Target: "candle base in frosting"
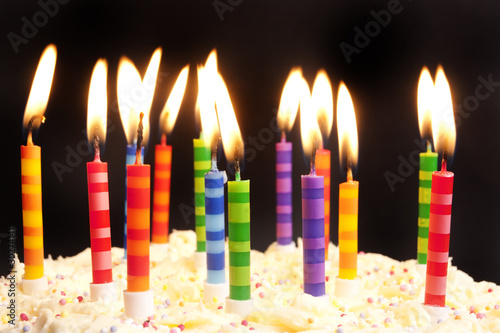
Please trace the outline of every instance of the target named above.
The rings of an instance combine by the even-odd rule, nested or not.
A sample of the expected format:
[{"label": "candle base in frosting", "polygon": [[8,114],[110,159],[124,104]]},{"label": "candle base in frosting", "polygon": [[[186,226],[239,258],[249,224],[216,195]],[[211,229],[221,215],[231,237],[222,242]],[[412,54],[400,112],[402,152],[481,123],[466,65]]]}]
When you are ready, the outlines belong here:
[{"label": "candle base in frosting", "polygon": [[295,242],[292,241],[290,244],[283,245],[278,243],[276,245],[276,250],[279,251],[287,253],[291,253],[295,251],[296,250],[296,246]]},{"label": "candle base in frosting", "polygon": [[447,306],[436,306],[423,304],[423,307],[430,317],[431,325],[435,325],[447,319],[449,315],[450,308]]},{"label": "candle base in frosting", "polygon": [[194,257],[193,255],[194,263],[194,267],[195,271],[206,271],[207,267],[207,257],[206,252],[194,252]]},{"label": "candle base in frosting", "polygon": [[338,277],[336,278],[335,289],[335,296],[340,297],[347,297],[345,298],[353,297],[357,295],[358,295],[360,287],[360,279],[358,278],[352,279],[343,279]]},{"label": "candle base in frosting", "polygon": [[28,295],[32,295],[42,291],[48,290],[48,280],[46,276],[36,279],[23,279],[22,283],[23,291],[24,293]]},{"label": "candle base in frosting", "polygon": [[254,310],[254,303],[253,299],[245,300],[236,300],[232,299],[228,298],[226,298],[226,313],[233,313],[238,315],[244,318]]},{"label": "candle base in frosting", "polygon": [[205,304],[219,303],[223,301],[229,294],[229,286],[227,282],[221,283],[216,284],[210,283],[205,280],[204,283],[203,296],[203,300]]},{"label": "candle base in frosting", "polygon": [[132,292],[125,290],[123,291],[124,309],[124,313],[126,317],[136,319],[144,320],[148,317],[154,314],[154,295],[152,290],[150,290],[139,292]]},{"label": "candle base in frosting", "polygon": [[97,301],[101,299],[105,302],[109,302],[117,300],[117,286],[115,281],[105,283],[90,283],[90,296],[92,302]]}]

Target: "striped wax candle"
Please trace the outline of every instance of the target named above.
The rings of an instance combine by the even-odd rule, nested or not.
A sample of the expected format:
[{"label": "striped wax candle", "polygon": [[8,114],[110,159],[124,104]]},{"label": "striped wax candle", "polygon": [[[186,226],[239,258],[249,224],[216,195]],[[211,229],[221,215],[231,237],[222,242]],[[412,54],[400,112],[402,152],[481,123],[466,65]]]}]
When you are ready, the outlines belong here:
[{"label": "striped wax candle", "polygon": [[443,307],[445,306],[447,274],[449,251],[449,242],[451,222],[451,216],[453,189],[454,174],[446,170],[445,164],[441,171],[437,171],[432,174],[432,185],[430,203],[429,232],[427,259],[427,266],[425,288],[425,299],[424,304],[429,305]]},{"label": "striped wax candle", "polygon": [[164,144],[163,143],[155,146],[155,162],[154,181],[153,204],[152,233],[152,242],[157,243],[168,243],[169,225],[169,215],[171,172],[172,150],[172,146]]},{"label": "striped wax candle", "polygon": [[[127,258],[127,187],[127,177],[126,175],[125,189],[125,193],[124,226],[124,242],[123,246],[124,250],[124,258]],[[134,164],[136,159],[136,147],[133,145],[127,145],[126,148],[126,166]],[[141,151],[141,159],[143,162],[144,158],[144,149],[142,146]]]},{"label": "striped wax candle", "polygon": [[92,270],[93,283],[96,284],[108,283],[112,281],[111,233],[110,228],[109,203],[108,178],[107,163],[94,161],[87,163],[88,194],[89,202],[89,216],[91,244]]},{"label": "striped wax candle", "polygon": [[306,175],[301,176],[302,200],[302,225],[303,247],[303,256],[304,292],[313,296],[321,296],[325,295],[325,252],[324,229],[324,176]]},{"label": "striped wax candle", "polygon": [[325,220],[324,218],[325,250],[325,260],[328,260],[328,248],[330,240],[330,195],[331,189],[330,185],[331,177],[331,154],[330,150],[324,149],[318,149],[316,152],[316,175],[324,177],[324,212]]},{"label": "striped wax candle", "polygon": [[21,146],[21,170],[22,192],[23,228],[24,251],[25,271],[24,279],[29,280],[33,280],[42,278],[44,274],[43,259],[44,261],[43,234],[42,201],[41,180],[41,147],[33,145]]},{"label": "striped wax candle", "polygon": [[228,181],[228,210],[229,252],[229,277],[230,291],[229,298],[235,300],[250,300],[251,296],[250,275],[250,180],[238,181]]},{"label": "striped wax candle", "polygon": [[357,263],[358,241],[358,204],[359,182],[351,180],[340,184],[339,187],[339,229],[338,233],[339,241],[339,279],[354,280],[357,276]]},{"label": "striped wax candle", "polygon": [[276,224],[277,242],[280,245],[288,245],[292,244],[293,230],[293,224],[292,189],[292,142],[281,141],[281,142],[276,143],[276,203],[277,225]]},{"label": "striped wax candle", "polygon": [[205,211],[206,233],[207,272],[207,282],[211,284],[221,284],[225,283],[225,239],[224,216],[224,173],[212,170],[205,174]]},{"label": "striped wax candle", "polygon": [[149,271],[150,259],[149,261],[150,231],[150,165],[127,165],[127,242],[128,246],[127,259],[127,291],[132,292],[141,292],[148,291],[150,282]]},{"label": "striped wax candle", "polygon": [[194,194],[195,216],[195,227],[197,243],[196,252],[205,252],[206,250],[205,204],[205,174],[210,171],[211,161],[211,153],[209,148],[204,145],[204,140],[200,138],[201,139],[193,139],[194,157]]},{"label": "striped wax candle", "polygon": [[438,154],[429,150],[420,154],[419,188],[419,196],[418,225],[417,259],[418,264],[427,264],[428,235],[429,231],[429,224],[430,204],[431,192],[432,176],[433,172],[437,170]]}]

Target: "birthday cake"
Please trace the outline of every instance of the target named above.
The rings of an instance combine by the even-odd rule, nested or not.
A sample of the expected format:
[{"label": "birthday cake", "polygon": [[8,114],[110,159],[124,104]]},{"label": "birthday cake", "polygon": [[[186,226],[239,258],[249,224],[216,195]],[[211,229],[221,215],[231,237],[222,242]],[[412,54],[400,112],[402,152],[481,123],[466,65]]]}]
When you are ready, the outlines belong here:
[{"label": "birthday cake", "polygon": [[[338,274],[338,248],[331,243],[329,248],[330,258],[326,264],[326,297],[319,299],[303,293],[302,284],[302,241],[298,240],[297,248],[293,252],[279,251],[273,243],[265,253],[252,250],[251,255],[251,274],[254,309],[247,317],[226,313],[224,299],[215,299],[207,304],[203,302],[203,283],[206,273],[194,269],[193,259],[196,243],[194,231],[174,231],[170,236],[168,245],[152,244],[150,269],[151,287],[154,293],[154,315],[140,322],[125,317],[122,290],[126,288],[127,266],[122,260],[123,248],[112,248],[113,276],[118,288],[118,299],[114,301],[90,301],[89,284],[92,280],[91,253],[89,248],[73,257],[47,258],[43,264],[50,288],[36,296],[25,295],[17,278],[15,302],[17,316],[12,320],[8,307],[13,300],[9,292],[11,281],[4,277],[0,278],[0,316],[2,320],[0,332],[178,332],[338,332],[494,332],[500,332],[500,288],[492,282],[476,282],[465,273],[450,265],[447,286],[447,316],[437,323],[432,323],[429,315],[422,305],[424,296],[424,278],[416,268],[414,259],[400,262],[379,254],[361,253],[358,257],[359,295],[349,298],[335,297],[335,278]],[[23,276],[23,264],[17,264],[17,276]]]}]

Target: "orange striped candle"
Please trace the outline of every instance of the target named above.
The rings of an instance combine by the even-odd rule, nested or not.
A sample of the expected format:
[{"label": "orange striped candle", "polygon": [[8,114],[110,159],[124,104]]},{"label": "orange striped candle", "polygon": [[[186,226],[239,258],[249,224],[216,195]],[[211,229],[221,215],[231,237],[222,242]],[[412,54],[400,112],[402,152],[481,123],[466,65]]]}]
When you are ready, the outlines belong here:
[{"label": "orange striped candle", "polygon": [[127,270],[128,278],[127,291],[132,292],[141,292],[149,290],[150,279],[149,274],[150,218],[150,165],[145,165],[135,164],[133,165],[127,165]]},{"label": "orange striped candle", "polygon": [[330,193],[331,165],[331,154],[330,150],[324,149],[318,149],[316,152],[316,175],[324,177],[324,208],[325,248],[325,260],[328,260],[328,247],[330,239]]},{"label": "orange striped candle", "polygon": [[161,144],[155,146],[155,160],[154,183],[153,201],[152,242],[157,243],[167,243],[169,230],[169,211],[170,195],[171,173],[172,146],[166,144],[165,136],[163,136]]},{"label": "orange striped candle", "polygon": [[42,201],[41,182],[41,147],[28,143],[28,146],[21,146],[21,168],[22,190],[23,227],[25,272],[24,279],[31,280],[42,278],[44,274],[43,262],[44,258],[43,237]]},{"label": "orange striped candle", "polygon": [[339,187],[339,278],[341,279],[354,280],[357,276],[357,262],[358,240],[358,201],[359,183],[356,181],[348,180],[348,181],[340,184]]}]

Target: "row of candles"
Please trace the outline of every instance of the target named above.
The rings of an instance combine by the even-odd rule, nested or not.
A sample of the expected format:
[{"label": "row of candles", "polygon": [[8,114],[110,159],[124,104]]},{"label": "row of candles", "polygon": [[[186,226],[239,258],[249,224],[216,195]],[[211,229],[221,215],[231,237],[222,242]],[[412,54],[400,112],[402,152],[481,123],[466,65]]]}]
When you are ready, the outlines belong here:
[{"label": "row of candles", "polygon": [[[216,54],[213,50],[204,66],[198,66],[198,96],[197,105],[203,130],[199,139],[194,139],[194,197],[197,242],[195,264],[208,270],[204,290],[205,301],[229,293],[226,310],[244,314],[252,305],[250,294],[250,181],[241,179],[239,164],[244,149],[239,128],[225,83],[218,71]],[[278,115],[278,124],[282,132],[281,141],[276,144],[276,233],[278,250],[287,251],[295,248],[292,238],[292,143],[286,140],[286,134],[292,127],[299,109],[303,151],[310,157],[310,173],[301,178],[302,195],[304,292],[319,297],[325,295],[325,262],[328,258],[330,219],[330,151],[323,148],[323,140],[329,137],[333,122],[333,98],[331,85],[326,72],[319,71],[311,90],[297,67],[291,71],[283,89]],[[426,67],[422,71],[418,88],[419,124],[422,138],[427,140],[428,151],[421,154],[420,172],[417,263],[427,267],[425,304],[444,308],[445,302],[453,178],[453,173],[446,170],[447,158],[454,152],[455,132],[450,89],[443,70],[439,66],[434,83]],[[121,60],[118,71],[118,104],[127,139],[127,166],[124,245],[128,274],[128,287],[124,292],[125,314],[134,317],[153,313],[153,297],[149,284],[150,203],[150,166],[143,164],[143,145],[148,136],[149,112],[155,87],[147,82],[155,82],[161,57],[161,49],[157,49],[153,54],[143,80],[131,61],[125,58]],[[25,112],[24,123],[28,130],[27,146],[21,146],[25,273],[22,287],[28,293],[46,289],[47,283],[43,273],[43,237],[41,195],[40,147],[33,145],[32,129],[43,122],[57,56],[55,45],[49,45],[43,53],[35,76]],[[106,94],[107,62],[100,58],[94,67],[89,92],[87,133],[95,148],[94,161],[87,164],[90,226],[93,275],[91,290],[93,300],[114,292],[111,267],[111,249],[107,163],[100,161],[99,145],[105,141],[107,98]],[[358,199],[359,183],[353,179],[352,169],[357,164],[358,147],[355,110],[346,84],[340,82],[337,98],[337,123],[340,159],[347,172],[347,181],[339,185],[339,272],[335,290],[336,296],[353,297],[360,287],[357,272]],[[174,127],[186,85],[189,69],[187,65],[181,72],[160,116],[161,143],[155,147],[155,166],[153,199],[152,242],[167,243],[168,235],[172,147],[166,144],[166,137]],[[224,186],[227,175],[217,169],[217,149],[220,136],[227,160],[234,163],[235,180],[228,182],[229,260],[229,289],[225,280]],[[147,92],[139,103],[129,99],[138,87]],[[443,153],[441,172],[437,170],[437,153],[432,152],[432,142],[438,152]]]}]

